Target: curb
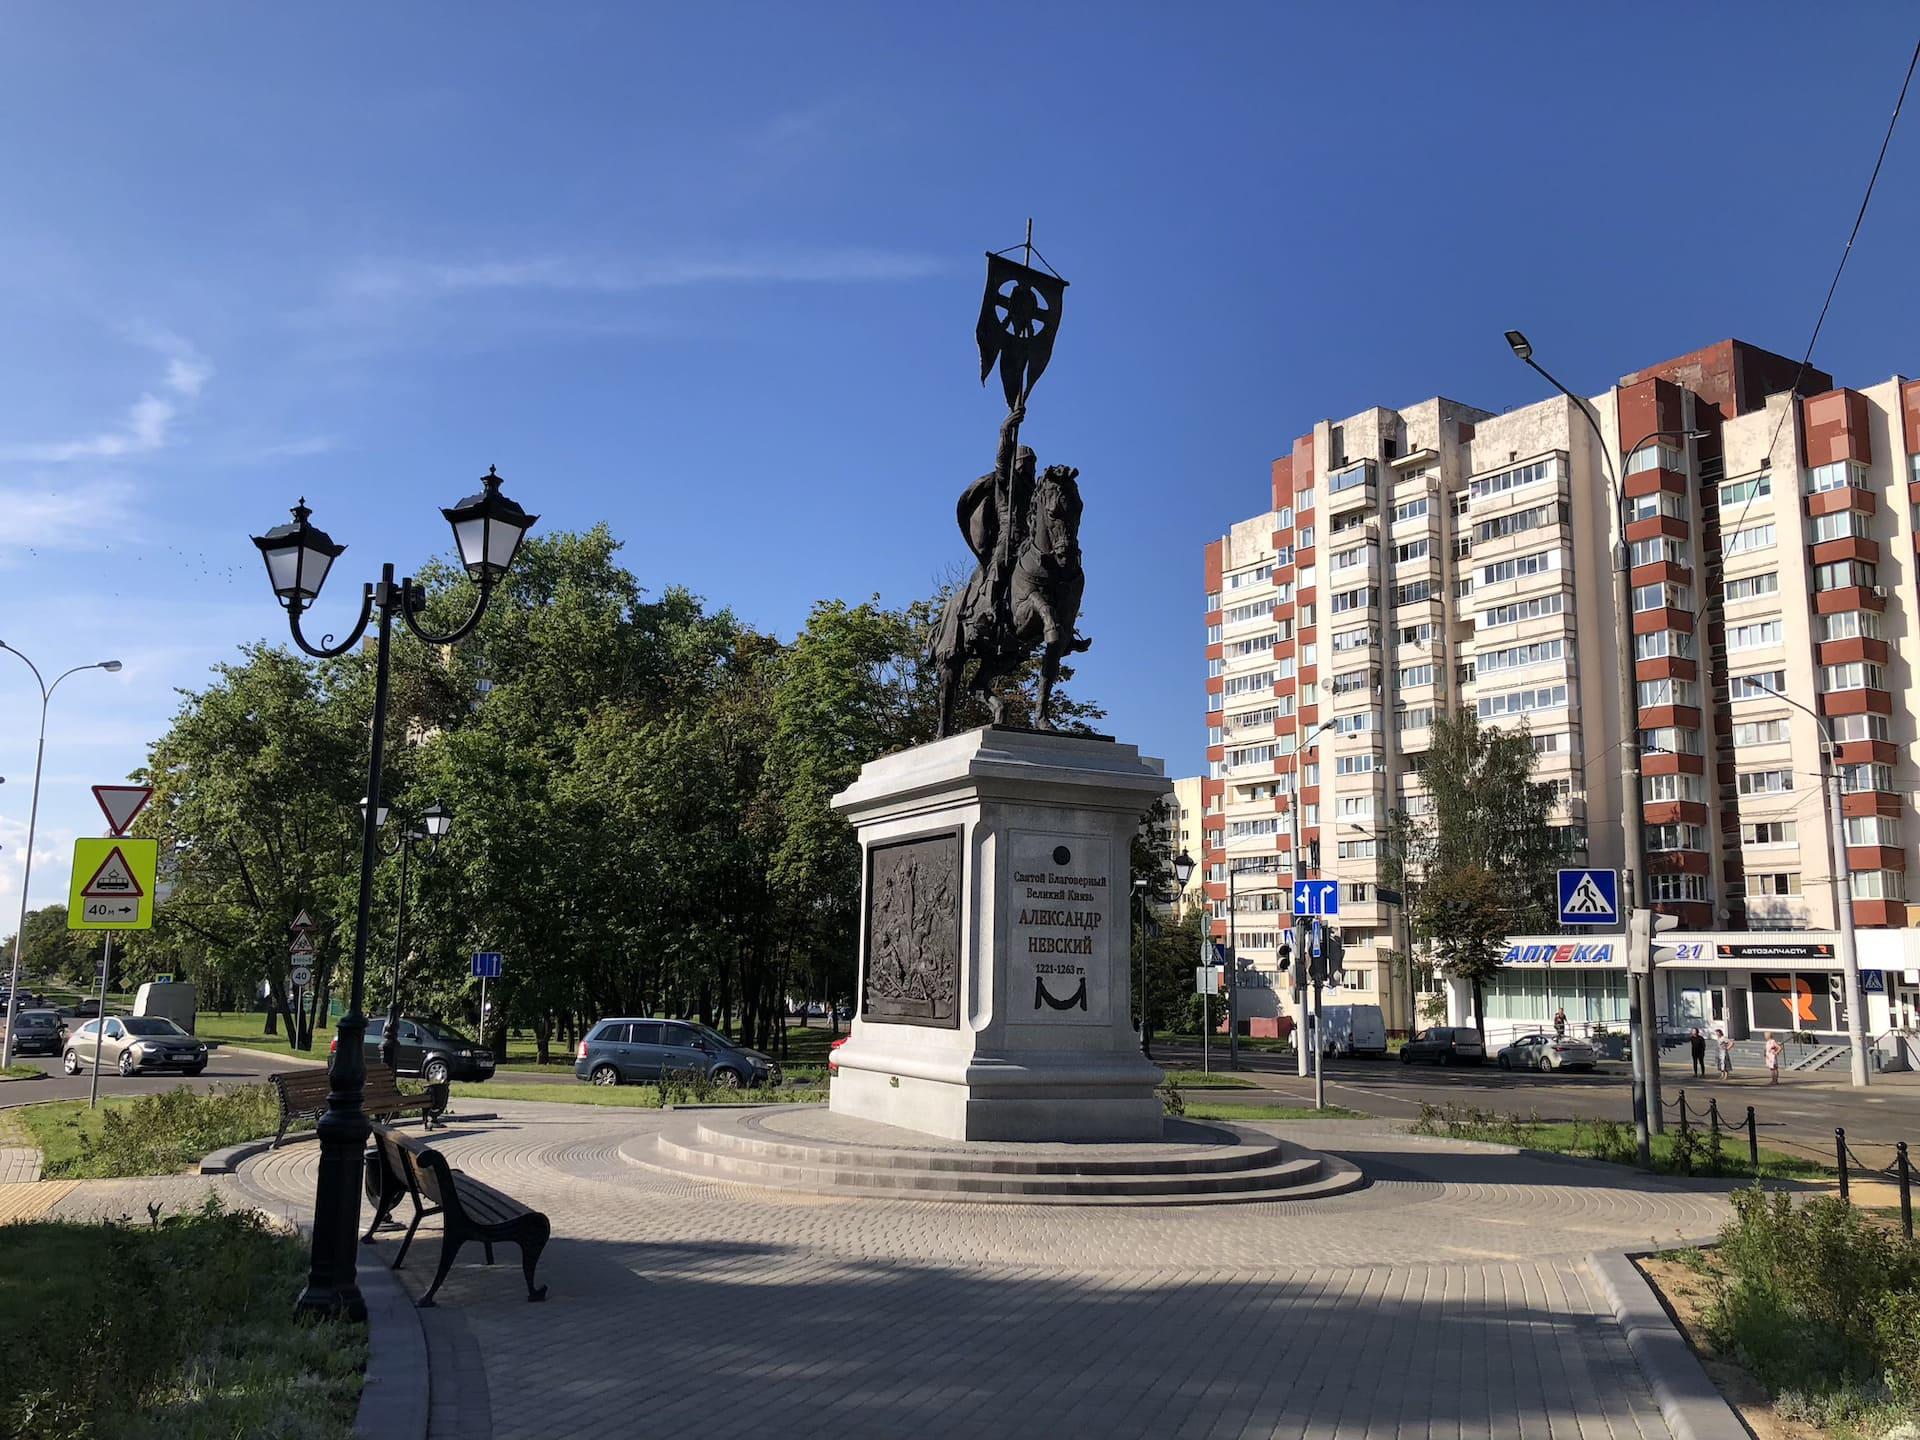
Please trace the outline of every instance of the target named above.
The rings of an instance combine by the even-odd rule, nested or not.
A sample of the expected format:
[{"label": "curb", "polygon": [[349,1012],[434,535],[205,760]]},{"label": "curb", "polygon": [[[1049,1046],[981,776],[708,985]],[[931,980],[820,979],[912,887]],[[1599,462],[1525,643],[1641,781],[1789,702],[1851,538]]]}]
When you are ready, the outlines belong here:
[{"label": "curb", "polygon": [[1748,1431],[1709,1377],[1646,1280],[1625,1250],[1589,1254],[1585,1264],[1601,1285],[1614,1316],[1675,1440],[1750,1440]]},{"label": "curb", "polygon": [[[204,1175],[234,1174],[243,1161],[273,1149],[274,1141],[270,1138],[260,1138],[220,1149],[203,1156],[196,1166],[197,1173]],[[315,1132],[303,1131],[287,1136],[288,1141],[314,1137]]]},{"label": "curb", "polygon": [[210,1048],[217,1047],[218,1053],[242,1055],[287,1066],[325,1068],[327,1062],[285,1052],[270,1052],[250,1047],[221,1042],[210,1042]]},{"label": "curb", "polygon": [[357,1440],[426,1440],[430,1413],[431,1377],[425,1330],[411,1297],[387,1265],[364,1255],[357,1274],[368,1313],[368,1358],[353,1433]]}]

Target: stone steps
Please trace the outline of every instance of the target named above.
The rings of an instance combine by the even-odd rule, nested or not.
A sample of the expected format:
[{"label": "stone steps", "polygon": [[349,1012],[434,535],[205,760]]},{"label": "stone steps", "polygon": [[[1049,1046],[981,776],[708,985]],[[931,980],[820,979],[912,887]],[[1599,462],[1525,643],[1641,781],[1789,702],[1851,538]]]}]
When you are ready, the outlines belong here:
[{"label": "stone steps", "polygon": [[1366,1183],[1356,1166],[1270,1136],[1232,1126],[1171,1121],[1169,1141],[1136,1145],[965,1145],[928,1138],[922,1143],[891,1127],[870,1125],[871,1143],[847,1137],[860,1134],[863,1122],[842,1122],[833,1140],[769,1131],[769,1122],[792,1121],[796,1106],[774,1110],[679,1115],[659,1134],[631,1139],[619,1152],[628,1163],[689,1178],[800,1193],[875,1198],[1042,1204],[1135,1205],[1209,1204],[1317,1197],[1341,1193]]}]

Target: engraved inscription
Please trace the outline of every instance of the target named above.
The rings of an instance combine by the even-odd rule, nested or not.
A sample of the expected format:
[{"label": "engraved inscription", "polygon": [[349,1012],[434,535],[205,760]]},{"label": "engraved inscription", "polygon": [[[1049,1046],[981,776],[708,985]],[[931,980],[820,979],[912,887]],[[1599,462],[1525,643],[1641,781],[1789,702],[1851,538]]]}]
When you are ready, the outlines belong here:
[{"label": "engraved inscription", "polygon": [[961,851],[959,835],[948,834],[871,847],[868,853],[868,905],[865,923],[867,964],[862,1009],[865,1020],[953,1028],[959,1025]]}]

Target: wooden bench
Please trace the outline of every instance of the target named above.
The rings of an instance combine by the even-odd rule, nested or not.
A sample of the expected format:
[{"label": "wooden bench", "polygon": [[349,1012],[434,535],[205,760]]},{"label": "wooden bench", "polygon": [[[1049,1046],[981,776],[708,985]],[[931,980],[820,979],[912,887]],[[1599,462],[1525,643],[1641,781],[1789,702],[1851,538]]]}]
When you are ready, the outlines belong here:
[{"label": "wooden bench", "polygon": [[412,1199],[413,1217],[392,1268],[399,1269],[423,1219],[437,1214],[442,1218],[443,1242],[435,1278],[418,1305],[429,1308],[464,1242],[477,1238],[484,1246],[486,1264],[494,1264],[494,1242],[511,1242],[519,1244],[529,1301],[544,1301],[548,1287],[534,1284],[535,1267],[552,1231],[548,1217],[455,1168],[437,1150],[403,1136],[389,1126],[374,1126],[374,1147],[366,1183],[376,1211],[362,1243],[372,1243],[377,1228],[388,1222],[401,1197]]},{"label": "wooden bench", "polygon": [[[383,1121],[418,1111],[428,1128],[447,1107],[449,1092],[447,1084],[427,1084],[424,1094],[401,1092],[396,1074],[389,1068],[378,1063],[369,1066],[365,1082],[363,1105],[367,1115]],[[275,1090],[279,1111],[279,1126],[272,1148],[278,1148],[292,1124],[301,1119],[317,1120],[326,1110],[331,1081],[327,1068],[315,1067],[272,1074],[267,1079]]]}]

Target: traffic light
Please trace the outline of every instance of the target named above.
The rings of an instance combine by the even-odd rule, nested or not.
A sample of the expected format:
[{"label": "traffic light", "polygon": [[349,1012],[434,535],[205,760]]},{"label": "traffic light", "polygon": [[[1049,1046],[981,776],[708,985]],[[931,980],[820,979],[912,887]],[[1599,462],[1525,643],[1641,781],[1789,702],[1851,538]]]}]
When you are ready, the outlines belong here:
[{"label": "traffic light", "polygon": [[1650,973],[1654,967],[1679,960],[1679,952],[1676,946],[1656,944],[1656,937],[1679,929],[1680,918],[1636,907],[1629,914],[1628,939],[1628,967],[1632,973]]},{"label": "traffic light", "polygon": [[1288,971],[1291,963],[1292,945],[1290,941],[1283,940],[1279,943],[1277,968],[1279,972],[1284,973]]}]

